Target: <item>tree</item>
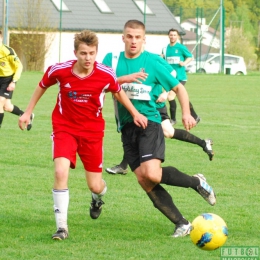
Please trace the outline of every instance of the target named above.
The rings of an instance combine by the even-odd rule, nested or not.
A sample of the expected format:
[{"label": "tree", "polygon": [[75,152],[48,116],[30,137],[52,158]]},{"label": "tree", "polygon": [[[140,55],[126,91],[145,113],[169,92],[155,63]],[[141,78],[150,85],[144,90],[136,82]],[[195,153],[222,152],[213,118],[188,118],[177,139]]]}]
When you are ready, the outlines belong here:
[{"label": "tree", "polygon": [[23,4],[19,4],[22,8],[17,6],[15,9],[16,22],[17,28],[13,28],[16,32],[10,35],[10,45],[13,45],[22,61],[25,70],[43,70],[44,62],[47,53],[50,46],[53,41],[54,37],[54,31],[57,31],[58,26],[53,23],[49,17],[49,12],[44,5],[44,0],[20,0]]}]

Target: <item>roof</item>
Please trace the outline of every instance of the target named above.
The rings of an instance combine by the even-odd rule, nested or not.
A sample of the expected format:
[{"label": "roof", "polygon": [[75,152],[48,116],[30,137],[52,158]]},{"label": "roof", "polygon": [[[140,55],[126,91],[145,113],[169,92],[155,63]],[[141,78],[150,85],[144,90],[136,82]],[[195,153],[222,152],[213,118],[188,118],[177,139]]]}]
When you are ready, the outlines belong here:
[{"label": "roof", "polygon": [[[80,31],[84,29],[88,29],[97,32],[116,32],[114,33],[122,32],[125,22],[131,19],[136,19],[145,22],[147,33],[160,34],[168,34],[168,30],[171,28],[175,28],[181,32],[181,34],[186,34],[171,12],[161,0],[151,0],[147,1],[147,4],[154,14],[152,15],[146,14],[145,18],[133,0],[104,0],[112,11],[112,13],[101,13],[93,1],[94,0],[62,0],[69,9],[69,11],[60,13],[53,4],[51,0],[41,0],[40,13],[35,12],[36,15],[41,16],[42,13],[47,17],[51,24],[60,29],[61,27],[63,31]],[[9,28],[17,28],[17,15],[26,14],[27,13],[26,6],[23,2],[29,2],[26,0],[8,0],[9,5],[8,9],[13,11],[9,12],[8,21]],[[3,5],[0,5],[0,13],[2,13]],[[30,5],[34,5],[32,1]],[[1,18],[0,24],[2,24],[2,20]]]}]

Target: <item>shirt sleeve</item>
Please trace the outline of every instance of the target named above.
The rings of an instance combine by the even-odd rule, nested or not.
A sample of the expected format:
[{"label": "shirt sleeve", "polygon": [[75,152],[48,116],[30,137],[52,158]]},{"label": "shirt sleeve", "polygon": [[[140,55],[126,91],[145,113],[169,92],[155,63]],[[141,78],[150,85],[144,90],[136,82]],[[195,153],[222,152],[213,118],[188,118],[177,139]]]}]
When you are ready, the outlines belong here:
[{"label": "shirt sleeve", "polygon": [[53,85],[54,85],[58,82],[52,71],[51,73],[53,65],[52,67],[51,65],[46,71],[43,76],[41,81],[39,82],[39,86],[42,88],[48,88]]},{"label": "shirt sleeve", "polygon": [[10,64],[12,64],[14,70],[13,81],[18,81],[20,79],[23,68],[23,66],[19,58],[14,51],[13,49],[14,55],[10,55],[9,58],[10,56]]},{"label": "shirt sleeve", "polygon": [[102,62],[103,64],[109,67],[112,67],[112,53],[107,53]]}]

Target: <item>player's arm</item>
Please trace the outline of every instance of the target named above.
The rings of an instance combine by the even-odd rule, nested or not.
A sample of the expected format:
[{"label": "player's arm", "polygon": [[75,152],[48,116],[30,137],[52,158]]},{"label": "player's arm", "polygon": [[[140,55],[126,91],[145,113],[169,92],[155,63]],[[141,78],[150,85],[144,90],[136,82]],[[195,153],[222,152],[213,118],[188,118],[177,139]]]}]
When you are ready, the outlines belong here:
[{"label": "player's arm", "polygon": [[45,92],[46,90],[46,88],[42,88],[38,85],[35,90],[24,113],[19,119],[19,120],[18,124],[21,130],[27,129],[26,128],[30,121],[30,117],[32,113],[34,108],[39,100]]},{"label": "player's arm", "polygon": [[138,83],[142,83],[141,79],[142,80],[145,81],[148,76],[148,74],[143,72],[136,72],[138,73],[134,73],[126,75],[119,77],[118,76],[118,81],[120,85],[124,84],[125,83],[130,83],[134,82]]},{"label": "player's arm", "polygon": [[191,57],[186,58],[184,61],[182,61],[178,64],[183,67],[184,66],[185,66],[193,60],[193,58]]},{"label": "player's arm", "polygon": [[147,126],[148,121],[146,117],[139,113],[129,99],[125,93],[123,89],[120,90],[122,91],[115,93],[114,92],[114,97],[127,109],[132,116],[133,118],[133,120],[136,125],[145,129]]},{"label": "player's arm", "polygon": [[180,103],[182,110],[182,121],[184,126],[186,130],[189,130],[195,126],[196,126],[196,122],[194,118],[191,116],[190,111],[189,99],[188,94],[184,86],[180,83],[172,89],[175,92],[178,99]]},{"label": "player's arm", "polygon": [[8,62],[11,64],[9,65],[15,69],[13,77],[13,79],[10,83],[7,88],[8,91],[14,91],[14,90],[16,86],[16,82],[20,79],[23,68],[23,66],[20,60],[14,51],[14,55],[10,55],[9,58]]}]

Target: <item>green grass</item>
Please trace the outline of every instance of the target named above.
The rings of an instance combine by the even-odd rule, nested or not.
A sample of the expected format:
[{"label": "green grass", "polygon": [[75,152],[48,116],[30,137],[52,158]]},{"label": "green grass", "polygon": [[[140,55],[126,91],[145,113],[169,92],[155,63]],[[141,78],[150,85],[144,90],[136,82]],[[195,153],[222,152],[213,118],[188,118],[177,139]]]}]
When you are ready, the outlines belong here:
[{"label": "green grass", "polygon": [[[50,240],[55,228],[52,195],[53,173],[53,164],[51,156],[51,112],[56,101],[57,85],[47,91],[36,107],[35,111],[36,117],[31,131],[21,131],[18,127],[18,117],[6,112],[1,131],[1,144],[0,163],[1,175],[0,196],[1,200],[0,209],[0,260],[26,259],[34,259],[149,259],[220,260],[220,249],[210,252],[199,250],[191,242],[189,237],[174,239],[169,236],[173,233],[174,225],[152,206],[151,202],[137,183],[134,174],[130,172],[124,176],[107,174],[104,170],[104,178],[108,185],[108,192],[104,199],[105,203],[102,214],[98,220],[90,220],[89,213],[90,193],[87,188],[82,165],[79,159],[76,170],[71,170],[69,183],[70,193],[69,222],[70,238],[62,242]],[[211,137],[214,141],[215,158],[211,163],[200,147],[175,140],[166,140],[166,161],[164,165],[173,165],[182,171],[192,175],[198,172],[204,173],[217,195],[217,204],[213,207],[209,206],[194,190],[165,186],[185,217],[191,221],[201,213],[212,212],[221,216],[227,223],[229,230],[229,236],[225,246],[259,246],[259,221],[260,209],[259,205],[260,181],[259,169],[260,139],[259,129],[260,125],[260,86],[258,73],[246,76],[190,75],[186,86],[195,109],[202,119],[198,126],[192,130],[192,133],[202,138]],[[120,162],[122,155],[120,136],[116,131],[111,95],[107,94],[104,115],[107,122],[106,127],[104,168]],[[35,87],[43,74],[39,72],[24,72],[14,94],[13,103],[24,109],[28,102]],[[180,106],[178,106],[178,123],[176,128],[183,128],[181,124]]]}]

